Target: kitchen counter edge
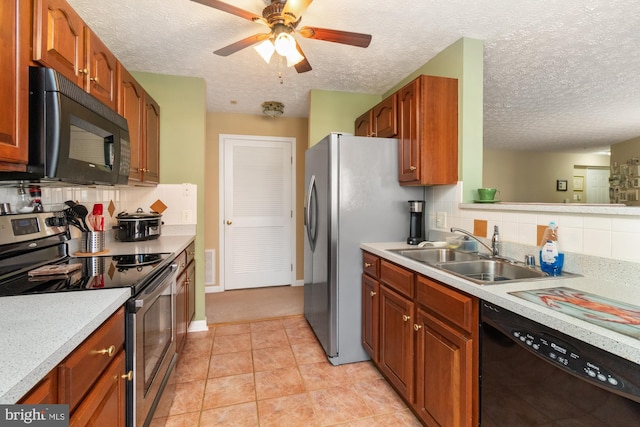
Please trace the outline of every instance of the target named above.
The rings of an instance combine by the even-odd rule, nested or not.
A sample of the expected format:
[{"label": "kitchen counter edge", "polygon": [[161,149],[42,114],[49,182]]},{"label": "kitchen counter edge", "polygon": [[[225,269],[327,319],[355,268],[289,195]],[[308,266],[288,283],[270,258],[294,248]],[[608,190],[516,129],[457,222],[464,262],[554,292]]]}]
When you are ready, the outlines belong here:
[{"label": "kitchen counter edge", "polygon": [[[130,289],[102,289],[98,290],[5,297],[0,298],[0,341],[4,350],[0,353],[0,404],[14,404],[65,358],[106,320],[124,304],[130,296]],[[171,235],[152,240],[136,242],[108,241],[105,247],[110,250],[106,255],[140,254],[151,253],[170,253],[177,255],[189,246],[195,239],[195,235]],[[73,255],[74,240],[69,245]]]},{"label": "kitchen counter edge", "polygon": [[564,314],[511,295],[510,292],[564,286],[583,291],[606,296],[612,299],[640,306],[640,296],[636,288],[611,282],[605,282],[586,277],[556,278],[549,280],[525,281],[494,285],[479,285],[441,270],[399,255],[390,250],[397,249],[416,248],[401,242],[384,242],[380,243],[361,243],[361,249],[450,286],[463,292],[499,306],[559,331],[638,364],[640,364],[640,340]]}]

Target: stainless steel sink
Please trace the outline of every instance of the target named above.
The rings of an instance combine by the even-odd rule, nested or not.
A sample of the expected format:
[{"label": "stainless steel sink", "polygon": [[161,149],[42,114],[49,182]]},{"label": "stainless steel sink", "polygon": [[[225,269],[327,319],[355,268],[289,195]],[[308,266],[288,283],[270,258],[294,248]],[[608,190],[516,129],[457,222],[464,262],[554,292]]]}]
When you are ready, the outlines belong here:
[{"label": "stainless steel sink", "polygon": [[479,284],[496,284],[508,281],[527,280],[545,278],[552,278],[544,272],[540,270],[502,260],[488,259],[481,260],[458,262],[442,263],[436,266],[444,270],[465,278]]},{"label": "stainless steel sink", "polygon": [[481,259],[481,256],[477,253],[471,253],[458,251],[446,248],[418,248],[414,249],[408,249],[390,250],[394,252],[411,259],[431,265],[434,265],[445,262],[460,261],[472,261]]}]

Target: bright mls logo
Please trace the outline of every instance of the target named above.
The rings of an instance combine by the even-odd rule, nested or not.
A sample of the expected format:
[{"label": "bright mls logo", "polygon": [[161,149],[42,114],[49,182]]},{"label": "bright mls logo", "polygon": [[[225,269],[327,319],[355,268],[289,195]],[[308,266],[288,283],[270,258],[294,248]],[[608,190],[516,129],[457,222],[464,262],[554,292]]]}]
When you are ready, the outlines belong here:
[{"label": "bright mls logo", "polygon": [[14,405],[0,405],[0,426],[19,426],[54,427],[69,427],[69,418],[68,416],[69,406],[65,404],[39,405],[16,404]]}]

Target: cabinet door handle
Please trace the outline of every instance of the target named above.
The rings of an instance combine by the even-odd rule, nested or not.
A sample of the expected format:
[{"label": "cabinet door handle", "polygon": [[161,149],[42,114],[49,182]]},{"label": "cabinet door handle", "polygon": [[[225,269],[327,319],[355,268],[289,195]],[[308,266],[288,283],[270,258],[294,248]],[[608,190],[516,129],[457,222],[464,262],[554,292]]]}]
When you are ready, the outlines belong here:
[{"label": "cabinet door handle", "polygon": [[133,377],[133,372],[131,369],[128,373],[121,375],[121,378],[126,380],[127,381],[132,381]]},{"label": "cabinet door handle", "polygon": [[419,331],[422,327],[422,325],[416,324],[414,324],[413,327],[415,331]]},{"label": "cabinet door handle", "polygon": [[374,291],[370,291],[370,296],[372,297],[376,295],[376,292]]},{"label": "cabinet door handle", "polygon": [[110,347],[104,349],[98,350],[94,350],[93,353],[96,354],[103,355],[107,355],[108,357],[112,357],[114,354],[116,349],[115,345],[111,345]]},{"label": "cabinet door handle", "polygon": [[410,166],[409,169],[412,171],[414,171],[418,168],[414,166]]},{"label": "cabinet door handle", "polygon": [[410,316],[406,315],[403,315],[402,317],[403,321],[407,322],[408,321],[410,320]]},{"label": "cabinet door handle", "polygon": [[227,220],[226,223],[227,225],[231,225],[232,223],[232,221],[231,220]]},{"label": "cabinet door handle", "polygon": [[79,69],[78,72],[80,74],[88,74],[88,69],[84,68],[85,69]]},{"label": "cabinet door handle", "polygon": [[373,266],[373,264],[365,262],[364,265],[365,268],[368,268]]},{"label": "cabinet door handle", "polygon": [[96,83],[94,84],[99,84],[99,78],[97,77],[91,77],[89,80],[92,82]]}]

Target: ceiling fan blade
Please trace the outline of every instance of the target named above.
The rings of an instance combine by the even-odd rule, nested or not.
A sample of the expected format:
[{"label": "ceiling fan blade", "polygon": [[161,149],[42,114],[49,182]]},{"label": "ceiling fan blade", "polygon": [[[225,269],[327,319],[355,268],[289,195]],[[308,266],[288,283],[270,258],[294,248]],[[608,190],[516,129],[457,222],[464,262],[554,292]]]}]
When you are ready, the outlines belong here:
[{"label": "ceiling fan blade", "polygon": [[358,33],[334,30],[315,27],[302,27],[297,31],[302,37],[344,44],[365,48],[369,46],[372,36],[367,34]]},{"label": "ceiling fan blade", "polygon": [[291,21],[297,21],[306,10],[313,0],[287,0],[285,4],[282,13],[284,17],[293,15],[294,19],[291,19]]},{"label": "ceiling fan blade", "polygon": [[217,0],[192,0],[192,1],[229,13],[251,21],[255,22],[263,20],[263,18],[253,13]]},{"label": "ceiling fan blade", "polygon": [[312,70],[312,68],[306,57],[306,56],[299,45],[296,40],[296,46],[297,50],[304,58],[304,59],[294,66],[296,70],[298,73],[302,73],[307,72]]},{"label": "ceiling fan blade", "polygon": [[227,56],[232,54],[240,50],[255,44],[261,41],[268,39],[272,35],[269,33],[265,34],[261,34],[253,35],[222,48],[215,51],[214,50],[214,54],[221,56]]}]

